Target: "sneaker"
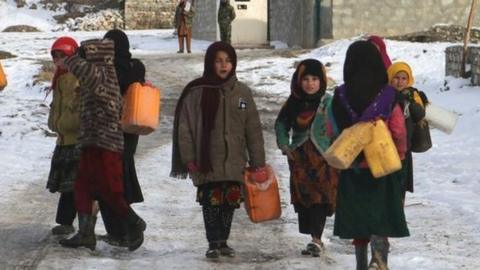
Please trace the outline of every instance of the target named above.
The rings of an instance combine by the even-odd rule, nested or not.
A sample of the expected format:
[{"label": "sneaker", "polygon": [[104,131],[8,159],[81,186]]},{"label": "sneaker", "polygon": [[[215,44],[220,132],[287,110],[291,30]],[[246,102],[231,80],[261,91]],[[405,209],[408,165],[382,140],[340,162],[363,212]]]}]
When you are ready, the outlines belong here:
[{"label": "sneaker", "polygon": [[207,251],[205,256],[209,259],[218,259],[220,256],[220,250],[218,249],[213,249],[209,248]]},{"label": "sneaker", "polygon": [[220,255],[228,257],[235,257],[236,253],[234,249],[230,247],[225,243],[222,243],[220,246]]},{"label": "sneaker", "polygon": [[75,230],[73,226],[71,225],[58,225],[54,227],[53,226],[52,231],[51,229],[53,235],[64,235],[73,233]]}]

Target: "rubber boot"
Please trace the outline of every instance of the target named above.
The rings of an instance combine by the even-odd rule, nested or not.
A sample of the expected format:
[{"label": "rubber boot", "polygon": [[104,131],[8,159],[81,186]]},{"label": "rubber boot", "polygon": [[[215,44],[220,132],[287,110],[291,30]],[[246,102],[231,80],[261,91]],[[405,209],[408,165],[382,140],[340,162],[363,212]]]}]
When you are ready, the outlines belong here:
[{"label": "rubber boot", "polygon": [[368,268],[368,251],[367,244],[358,244],[360,245],[355,245],[356,265],[356,270],[367,270]]},{"label": "rubber boot", "polygon": [[145,221],[138,216],[130,206],[129,208],[126,223],[127,240],[128,244],[128,249],[131,251],[138,249],[142,244],[144,240],[144,236],[143,232],[146,230],[146,225]]},{"label": "rubber boot", "polygon": [[69,239],[63,239],[59,242],[62,246],[67,247],[75,248],[80,247],[85,247],[91,249],[92,251],[95,250],[96,244],[96,240],[94,232],[94,221],[96,222],[96,218],[94,219],[91,215],[87,214],[78,214],[79,230],[74,236]]},{"label": "rubber boot", "polygon": [[389,245],[388,238],[386,237],[372,235],[371,238],[371,242],[372,258],[369,269],[373,269],[374,270],[378,269],[383,270],[387,270],[388,268],[388,259]]}]

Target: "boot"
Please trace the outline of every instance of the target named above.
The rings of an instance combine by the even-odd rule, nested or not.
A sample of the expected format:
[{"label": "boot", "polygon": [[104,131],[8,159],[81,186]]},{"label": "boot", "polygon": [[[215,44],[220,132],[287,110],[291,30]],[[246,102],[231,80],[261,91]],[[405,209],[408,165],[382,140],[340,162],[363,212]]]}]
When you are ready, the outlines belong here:
[{"label": "boot", "polygon": [[127,216],[126,227],[128,247],[129,251],[133,251],[140,247],[144,241],[144,237],[143,233],[146,229],[146,225],[145,221],[138,216],[130,206],[128,212]]},{"label": "boot", "polygon": [[355,245],[356,265],[356,270],[367,270],[368,266],[368,249],[366,244],[362,244],[364,245]]},{"label": "boot", "polygon": [[187,52],[190,53],[191,53],[191,34],[188,34],[186,37],[186,42]]},{"label": "boot", "polygon": [[370,265],[369,270],[371,269],[376,270],[376,269],[383,270],[388,270],[388,259],[389,245],[388,238],[386,237],[372,235],[371,238],[371,243],[372,257]]},{"label": "boot", "polygon": [[178,53],[183,53],[184,51],[184,37],[180,35],[178,37],[179,49],[180,50],[176,52]]},{"label": "boot", "polygon": [[[94,224],[92,224],[93,220],[92,216],[88,214],[78,214],[79,230],[74,236],[69,239],[63,239],[59,242],[62,246],[67,247],[75,248],[80,247],[85,247],[91,249],[92,251],[95,250],[96,242],[94,231]],[[96,222],[96,217],[95,220]]]}]

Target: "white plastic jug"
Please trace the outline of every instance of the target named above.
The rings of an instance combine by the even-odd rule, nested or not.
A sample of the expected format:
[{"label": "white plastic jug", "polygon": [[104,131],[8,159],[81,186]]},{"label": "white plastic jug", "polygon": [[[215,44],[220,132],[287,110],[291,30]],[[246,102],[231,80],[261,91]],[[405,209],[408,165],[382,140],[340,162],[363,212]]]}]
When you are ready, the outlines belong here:
[{"label": "white plastic jug", "polygon": [[430,126],[438,129],[445,133],[450,134],[453,130],[456,124],[458,117],[456,113],[430,103],[426,107],[426,112],[425,119],[429,122]]}]

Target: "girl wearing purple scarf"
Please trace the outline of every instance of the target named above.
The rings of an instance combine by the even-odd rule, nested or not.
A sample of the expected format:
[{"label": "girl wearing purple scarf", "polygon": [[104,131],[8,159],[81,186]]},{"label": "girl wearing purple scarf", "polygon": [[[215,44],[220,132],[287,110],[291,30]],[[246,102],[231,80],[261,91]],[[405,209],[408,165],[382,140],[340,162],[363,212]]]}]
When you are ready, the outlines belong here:
[{"label": "girl wearing purple scarf", "polygon": [[[342,238],[354,239],[353,243],[356,251],[357,270],[368,270],[368,263],[367,244],[371,241],[372,254],[371,267],[387,265],[388,252],[389,246],[388,237],[404,237],[409,235],[402,204],[402,195],[403,185],[401,172],[396,172],[381,178],[374,178],[364,160],[362,153],[351,168],[341,171],[337,194],[337,206],[334,227],[334,234]],[[388,127],[401,158],[403,157],[406,149],[406,131],[402,111],[395,102],[395,94],[394,89],[387,85],[388,77],[381,55],[375,46],[367,41],[356,41],[348,48],[344,67],[344,84],[336,89],[332,105],[333,122],[338,128],[338,133],[358,122],[374,121],[378,119],[383,119]]]}]

